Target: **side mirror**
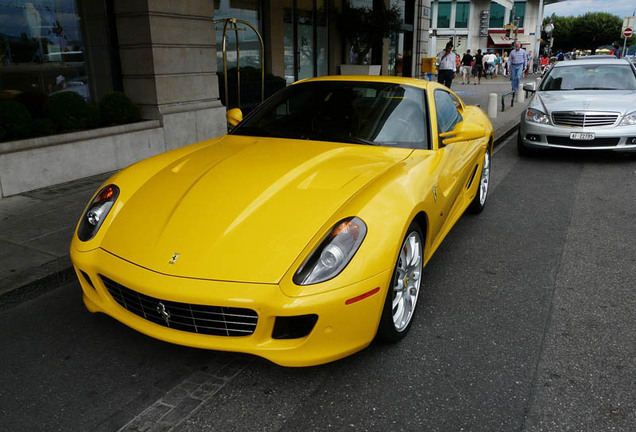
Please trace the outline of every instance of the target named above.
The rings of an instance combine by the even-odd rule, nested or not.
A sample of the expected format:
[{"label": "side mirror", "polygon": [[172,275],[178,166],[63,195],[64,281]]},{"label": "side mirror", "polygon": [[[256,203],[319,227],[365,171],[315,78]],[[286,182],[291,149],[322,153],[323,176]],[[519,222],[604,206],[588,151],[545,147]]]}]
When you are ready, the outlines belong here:
[{"label": "side mirror", "polygon": [[226,116],[227,121],[230,128],[232,128],[239,124],[243,119],[243,115],[241,109],[237,108],[234,108],[227,111]]},{"label": "side mirror", "polygon": [[523,90],[528,92],[532,92],[532,93],[536,92],[536,83],[534,82],[530,82],[532,83],[525,83],[523,86]]},{"label": "side mirror", "polygon": [[468,141],[484,137],[486,134],[486,130],[477,124],[464,121],[456,124],[454,129],[451,131],[439,134],[439,138],[443,138],[442,143],[444,145],[462,141]]}]

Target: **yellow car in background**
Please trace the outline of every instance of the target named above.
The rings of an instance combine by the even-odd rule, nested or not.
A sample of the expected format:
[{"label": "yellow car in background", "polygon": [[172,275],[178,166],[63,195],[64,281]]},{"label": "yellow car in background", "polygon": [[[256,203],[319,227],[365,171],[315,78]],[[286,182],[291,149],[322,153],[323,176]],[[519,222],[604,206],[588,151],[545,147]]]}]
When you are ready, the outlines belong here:
[{"label": "yellow car in background", "polygon": [[[396,342],[405,336],[412,324],[422,281],[422,269],[454,224],[466,210],[481,212],[488,194],[493,128],[480,108],[466,105],[451,90],[434,82],[395,77],[334,76],[303,80],[275,94],[239,123],[228,135],[168,152],[140,162],[112,176],[92,198],[80,220],[71,245],[71,257],[80,282],[86,307],[92,312],[103,312],[136,330],[161,340],[193,347],[256,354],[284,366],[309,366],[336,360],[363,349],[375,338]],[[241,120],[240,112],[232,109],[228,117]]]}]

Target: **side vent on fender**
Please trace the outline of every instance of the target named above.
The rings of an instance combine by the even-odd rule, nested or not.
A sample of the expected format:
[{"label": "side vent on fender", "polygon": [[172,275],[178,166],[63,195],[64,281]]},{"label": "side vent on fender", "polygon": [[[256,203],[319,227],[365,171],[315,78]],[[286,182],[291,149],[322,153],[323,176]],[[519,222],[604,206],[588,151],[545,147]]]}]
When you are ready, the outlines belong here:
[{"label": "side vent on fender", "polygon": [[474,168],[472,173],[469,179],[468,183],[466,187],[466,189],[470,189],[471,186],[477,172],[478,166],[477,164]]}]

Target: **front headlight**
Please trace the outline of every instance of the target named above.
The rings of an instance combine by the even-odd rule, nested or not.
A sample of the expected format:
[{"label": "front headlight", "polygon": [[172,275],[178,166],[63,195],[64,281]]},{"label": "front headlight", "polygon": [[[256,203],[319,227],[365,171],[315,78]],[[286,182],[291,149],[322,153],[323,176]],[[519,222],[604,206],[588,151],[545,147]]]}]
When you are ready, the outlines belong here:
[{"label": "front headlight", "polygon": [[300,267],[293,278],[294,283],[301,285],[307,285],[316,284],[334,278],[344,269],[356,252],[361,244],[366,234],[367,229],[365,223],[360,219],[356,217],[352,217],[343,220],[338,223],[309,257]]},{"label": "front headlight", "polygon": [[87,241],[93,238],[97,233],[107,215],[114,204],[119,194],[119,188],[114,185],[108,185],[100,190],[88,207],[82,217],[78,230],[78,238],[82,241]]},{"label": "front headlight", "polygon": [[537,123],[542,124],[548,124],[550,123],[549,118],[547,115],[537,110],[530,108],[529,107],[526,111],[526,120],[529,122]]},{"label": "front headlight", "polygon": [[620,126],[629,126],[636,125],[636,111],[634,111],[624,116],[619,125]]}]

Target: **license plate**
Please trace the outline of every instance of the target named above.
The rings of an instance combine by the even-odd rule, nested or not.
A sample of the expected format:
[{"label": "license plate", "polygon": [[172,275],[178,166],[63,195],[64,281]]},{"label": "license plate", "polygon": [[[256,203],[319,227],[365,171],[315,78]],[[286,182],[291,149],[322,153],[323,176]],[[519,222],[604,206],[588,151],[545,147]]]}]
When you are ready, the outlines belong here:
[{"label": "license plate", "polygon": [[570,139],[575,140],[594,140],[595,138],[595,133],[583,132],[572,132],[570,135]]}]

